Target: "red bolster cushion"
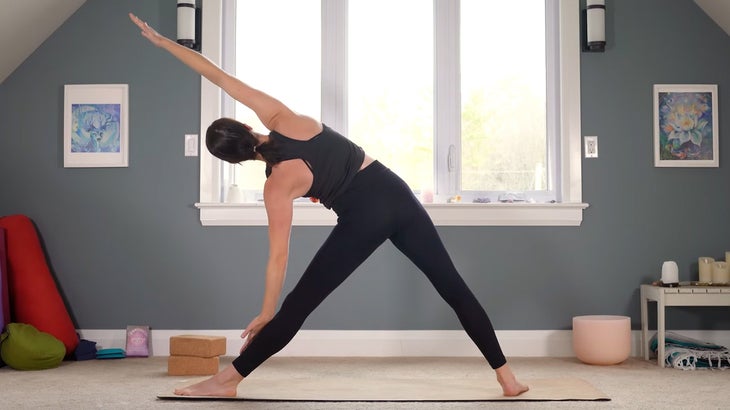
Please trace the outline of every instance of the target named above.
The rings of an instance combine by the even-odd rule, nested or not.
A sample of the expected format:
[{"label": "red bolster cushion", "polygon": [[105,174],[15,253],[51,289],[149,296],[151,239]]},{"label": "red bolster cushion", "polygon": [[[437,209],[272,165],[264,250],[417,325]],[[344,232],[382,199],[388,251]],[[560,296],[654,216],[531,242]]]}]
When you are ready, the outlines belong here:
[{"label": "red bolster cushion", "polygon": [[30,219],[23,215],[13,215],[0,218],[0,228],[4,228],[6,232],[7,260],[8,264],[8,276],[11,316],[14,322],[29,324],[41,331],[52,335],[64,344],[67,355],[73,353],[79,342],[76,330],[48,267],[35,227]]},{"label": "red bolster cushion", "polygon": [[5,230],[0,227],[0,311],[0,332],[2,332],[5,326],[10,323],[9,293],[7,273],[7,264],[5,238]]}]

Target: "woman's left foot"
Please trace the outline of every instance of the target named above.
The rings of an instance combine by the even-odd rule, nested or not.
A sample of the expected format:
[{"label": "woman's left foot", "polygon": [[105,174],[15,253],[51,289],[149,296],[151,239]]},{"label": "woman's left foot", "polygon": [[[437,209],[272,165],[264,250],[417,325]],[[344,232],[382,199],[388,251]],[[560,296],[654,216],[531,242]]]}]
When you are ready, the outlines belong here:
[{"label": "woman's left foot", "polygon": [[503,395],[507,397],[512,397],[517,396],[529,390],[528,386],[518,382],[511,370],[507,364],[506,364],[496,370],[497,375],[497,379],[501,386],[503,390]]}]

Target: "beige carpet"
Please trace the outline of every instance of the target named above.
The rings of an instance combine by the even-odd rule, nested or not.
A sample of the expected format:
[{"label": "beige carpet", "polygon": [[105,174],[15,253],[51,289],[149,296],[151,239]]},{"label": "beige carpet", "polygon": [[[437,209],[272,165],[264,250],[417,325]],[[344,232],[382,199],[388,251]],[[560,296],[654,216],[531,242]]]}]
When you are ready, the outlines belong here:
[{"label": "beige carpet", "polygon": [[[156,397],[161,393],[170,394],[175,387],[192,381],[192,377],[167,377],[167,357],[154,357],[104,361],[63,362],[59,368],[40,371],[18,371],[5,367],[0,369],[0,409],[27,409],[76,410],[80,409],[209,410],[231,410],[244,408],[248,410],[470,410],[495,409],[556,410],[671,409],[692,410],[727,409],[730,371],[709,370],[687,371],[658,367],[655,362],[633,357],[618,366],[588,366],[573,358],[509,358],[510,365],[519,379],[530,385],[533,394],[537,391],[530,381],[571,377],[586,381],[610,397],[611,401],[547,401],[441,402],[302,402],[161,400]],[[361,381],[381,379],[430,380],[479,380],[486,388],[496,382],[494,373],[483,358],[272,358],[252,374],[248,380],[310,379],[333,379],[343,376]],[[221,366],[230,364],[233,358],[221,358]]]},{"label": "beige carpet", "polygon": [[[219,397],[179,396],[172,394],[160,394],[157,398],[173,400],[224,400],[271,401],[340,402],[468,402],[491,401],[599,401],[610,400],[609,397],[584,380],[575,378],[528,379],[524,382],[531,387],[529,391],[517,397],[504,397],[498,383],[473,378],[453,379],[442,379],[420,378],[413,379],[393,378],[366,379],[343,376],[339,377],[323,378],[314,376],[305,378],[258,379],[252,376],[239,386],[238,397]],[[203,380],[203,378],[182,382],[181,387]]]}]

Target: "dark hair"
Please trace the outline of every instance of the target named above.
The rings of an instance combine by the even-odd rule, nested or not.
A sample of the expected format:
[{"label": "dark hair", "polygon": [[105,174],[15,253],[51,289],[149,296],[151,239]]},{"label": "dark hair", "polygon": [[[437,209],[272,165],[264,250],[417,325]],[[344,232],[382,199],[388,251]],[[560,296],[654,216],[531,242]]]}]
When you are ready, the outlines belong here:
[{"label": "dark hair", "polygon": [[275,145],[270,142],[258,145],[259,141],[248,126],[236,120],[229,118],[220,118],[212,123],[208,128],[206,134],[206,145],[211,154],[220,159],[232,163],[239,163],[243,161],[255,159],[257,154],[261,154],[264,159],[272,166],[280,161]]}]

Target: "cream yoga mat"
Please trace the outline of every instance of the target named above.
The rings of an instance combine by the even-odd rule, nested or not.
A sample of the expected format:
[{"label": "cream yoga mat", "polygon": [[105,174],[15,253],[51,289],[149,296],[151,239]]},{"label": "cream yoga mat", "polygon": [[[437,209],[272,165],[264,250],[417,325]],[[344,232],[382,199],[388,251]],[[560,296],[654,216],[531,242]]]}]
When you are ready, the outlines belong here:
[{"label": "cream yoga mat", "polygon": [[[159,395],[158,399],[181,400],[233,400],[256,401],[356,402],[468,402],[491,401],[609,401],[609,397],[586,381],[576,378],[557,378],[524,380],[531,390],[516,397],[504,397],[500,387],[496,382],[477,379],[406,379],[390,378],[372,379],[338,377],[330,378],[261,379],[249,378],[239,385],[237,397],[229,398],[221,397],[178,396],[171,393]],[[180,386],[192,384],[204,378],[188,381]]]}]

